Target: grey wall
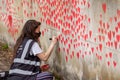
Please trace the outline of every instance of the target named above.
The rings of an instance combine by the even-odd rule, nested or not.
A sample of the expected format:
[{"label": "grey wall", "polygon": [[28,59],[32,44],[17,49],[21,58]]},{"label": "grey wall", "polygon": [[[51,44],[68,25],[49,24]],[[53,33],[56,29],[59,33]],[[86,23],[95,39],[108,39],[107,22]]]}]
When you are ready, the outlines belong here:
[{"label": "grey wall", "polygon": [[7,43],[11,45],[15,43],[16,40],[19,35],[25,21],[29,19],[35,19],[42,22],[41,29],[42,34],[40,40],[41,38],[41,45],[43,50],[46,50],[49,46],[50,42],[49,38],[54,35],[58,36],[58,42],[52,54],[47,62],[48,63],[49,63],[51,67],[51,71],[55,71],[59,73],[66,80],[119,80],[120,68],[119,70],[120,64],[120,58],[119,60],[120,52],[120,0],[64,0],[45,1],[39,0],[21,0],[23,1],[17,0],[1,0],[0,3],[0,39],[7,42]]}]

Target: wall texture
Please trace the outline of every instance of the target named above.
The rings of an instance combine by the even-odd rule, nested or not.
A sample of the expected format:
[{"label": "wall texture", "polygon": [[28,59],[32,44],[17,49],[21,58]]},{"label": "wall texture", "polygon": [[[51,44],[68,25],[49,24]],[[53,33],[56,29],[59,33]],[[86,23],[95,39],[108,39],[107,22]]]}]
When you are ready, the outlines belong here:
[{"label": "wall texture", "polygon": [[43,50],[47,49],[50,43],[50,42],[49,38],[53,35],[57,35],[59,39],[58,43],[55,48],[53,53],[48,61],[49,62],[51,66],[51,70],[56,71],[62,76],[63,76],[64,80],[120,80],[120,58],[119,60],[120,54],[120,0],[0,0],[0,39],[7,42],[8,44],[13,45],[19,35],[25,21],[29,19],[35,19],[42,22],[41,29],[42,34],[41,39],[41,43]]}]

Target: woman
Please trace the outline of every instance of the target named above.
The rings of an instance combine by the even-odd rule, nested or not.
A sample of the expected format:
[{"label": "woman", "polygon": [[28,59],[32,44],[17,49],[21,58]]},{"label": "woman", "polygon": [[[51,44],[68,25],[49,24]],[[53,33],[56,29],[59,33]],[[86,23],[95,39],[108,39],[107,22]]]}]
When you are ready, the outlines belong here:
[{"label": "woman", "polygon": [[35,20],[28,20],[25,24],[22,30],[22,32],[19,38],[18,38],[14,48],[15,57],[14,55],[13,65],[12,63],[9,73],[9,76],[7,80],[53,80],[53,75],[48,72],[41,72],[40,67],[40,61],[42,60],[44,61],[48,59],[57,41],[57,39],[54,35],[52,38],[52,41],[47,51],[45,52],[43,52],[41,48],[40,48],[38,43],[40,35],[41,35],[40,28],[41,23]]}]

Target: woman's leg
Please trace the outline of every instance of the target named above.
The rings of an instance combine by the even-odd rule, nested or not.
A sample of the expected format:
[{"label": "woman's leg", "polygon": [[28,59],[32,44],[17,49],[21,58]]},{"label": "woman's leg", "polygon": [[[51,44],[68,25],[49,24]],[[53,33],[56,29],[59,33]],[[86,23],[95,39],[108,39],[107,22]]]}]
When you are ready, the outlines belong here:
[{"label": "woman's leg", "polygon": [[36,80],[53,80],[53,75],[49,72],[42,72],[38,74],[37,75]]}]

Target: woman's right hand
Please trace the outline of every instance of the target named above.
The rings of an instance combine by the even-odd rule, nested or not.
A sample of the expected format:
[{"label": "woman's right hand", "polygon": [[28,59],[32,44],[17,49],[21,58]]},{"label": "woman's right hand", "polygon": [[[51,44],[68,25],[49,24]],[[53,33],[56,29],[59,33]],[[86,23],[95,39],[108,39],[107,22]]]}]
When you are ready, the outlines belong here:
[{"label": "woman's right hand", "polygon": [[58,40],[56,36],[53,36],[52,39],[52,43],[55,45],[56,44]]}]

